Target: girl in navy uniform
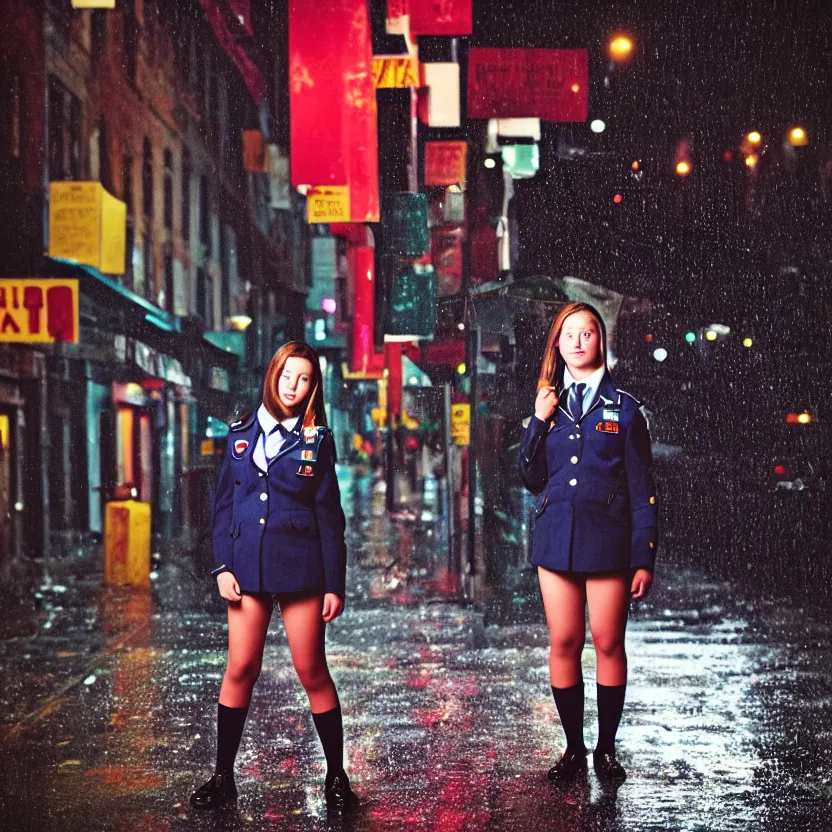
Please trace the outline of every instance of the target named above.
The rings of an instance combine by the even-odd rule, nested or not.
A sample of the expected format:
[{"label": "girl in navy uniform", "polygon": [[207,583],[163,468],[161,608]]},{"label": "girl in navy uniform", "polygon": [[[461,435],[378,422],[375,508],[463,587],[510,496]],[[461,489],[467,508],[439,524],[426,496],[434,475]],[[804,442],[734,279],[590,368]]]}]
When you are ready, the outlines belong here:
[{"label": "girl in navy uniform", "polygon": [[585,638],[585,608],[589,608],[590,628],[597,658],[598,740],[593,756],[595,771],[602,778],[623,780],[627,775],[615,755],[615,738],[623,709],[627,676],[627,661],[624,642],[630,600],[645,597],[652,583],[657,541],[657,512],[648,429],[637,399],[615,387],[606,364],[606,331],[599,313],[586,303],[569,303],[559,312],[550,330],[538,384],[535,412],[526,430],[519,459],[520,474],[526,488],[538,495],[531,559],[537,570],[551,640],[550,683],[567,744],[563,757],[549,770],[549,780],[565,783],[586,772],[587,764],[583,733],[584,699],[581,659]]},{"label": "girl in navy uniform", "polygon": [[346,562],[345,521],[335,469],[335,451],[332,433],[326,426],[319,360],[314,350],[303,342],[288,342],[273,356],[265,377],[262,402],[256,411],[230,426],[225,459],[220,472],[213,511],[213,549],[217,567],[213,572],[221,595],[228,603],[229,654],[219,698],[217,763],[214,776],[191,796],[191,806],[211,809],[237,799],[233,767],[254,685],[260,672],[266,635],[275,602],[279,605],[295,669],[308,696],[314,721],[326,758],[325,798],[329,808],[346,809],[357,803],[343,768],[342,716],[337,692],[328,670],[325,652],[325,625],[343,612]]}]

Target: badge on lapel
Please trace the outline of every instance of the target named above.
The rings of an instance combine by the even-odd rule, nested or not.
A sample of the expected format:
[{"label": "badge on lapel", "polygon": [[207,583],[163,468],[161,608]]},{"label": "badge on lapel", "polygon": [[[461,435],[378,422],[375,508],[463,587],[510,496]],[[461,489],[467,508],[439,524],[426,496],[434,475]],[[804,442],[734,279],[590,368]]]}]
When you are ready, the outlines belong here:
[{"label": "badge on lapel", "polygon": [[617,421],[599,421],[596,425],[596,431],[613,434],[617,434],[619,431],[619,425]]},{"label": "badge on lapel", "polygon": [[304,440],[306,444],[311,444],[315,442],[317,437],[317,428],[313,426],[309,427],[303,427],[303,434]]},{"label": "badge on lapel", "polygon": [[314,451],[310,450],[302,450],[301,455],[301,459],[305,461],[315,461],[315,455]]},{"label": "badge on lapel", "polygon": [[245,452],[249,446],[249,441],[245,440],[236,440],[233,447],[235,456],[242,456]]},{"label": "badge on lapel", "polygon": [[619,422],[619,411],[616,409],[610,409],[604,408],[602,412],[602,419],[605,420],[615,422]]},{"label": "badge on lapel", "polygon": [[307,465],[301,464],[297,472],[297,475],[305,477],[310,477],[314,476],[314,467],[311,465]]}]

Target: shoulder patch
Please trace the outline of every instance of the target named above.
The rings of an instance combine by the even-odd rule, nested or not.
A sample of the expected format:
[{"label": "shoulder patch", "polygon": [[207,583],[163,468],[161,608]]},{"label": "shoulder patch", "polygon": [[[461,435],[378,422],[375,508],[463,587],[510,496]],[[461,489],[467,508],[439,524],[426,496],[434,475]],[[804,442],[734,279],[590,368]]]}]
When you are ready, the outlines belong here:
[{"label": "shoulder patch", "polygon": [[251,412],[244,414],[241,418],[230,424],[229,429],[231,431],[239,431],[250,427],[256,415],[256,411],[251,411]]}]

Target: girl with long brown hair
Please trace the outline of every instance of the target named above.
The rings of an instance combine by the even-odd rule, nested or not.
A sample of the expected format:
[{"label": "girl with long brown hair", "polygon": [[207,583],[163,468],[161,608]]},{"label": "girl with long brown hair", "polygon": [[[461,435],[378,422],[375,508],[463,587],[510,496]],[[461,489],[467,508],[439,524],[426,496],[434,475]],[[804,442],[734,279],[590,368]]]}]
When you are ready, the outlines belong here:
[{"label": "girl with long brown hair", "polygon": [[260,674],[266,635],[275,602],[280,609],[295,669],[309,699],[313,719],[328,764],[323,792],[329,809],[344,810],[357,803],[343,767],[343,730],[339,698],[326,663],[325,626],[343,612],[346,568],[345,521],[335,469],[335,449],[332,433],[326,426],[319,359],[313,348],[302,342],[288,342],[275,353],[266,372],[261,402],[257,410],[230,426],[225,459],[218,480],[213,513],[213,554],[218,567],[213,571],[221,595],[228,603],[228,661],[219,696],[217,761],[214,775],[191,796],[191,805],[199,809],[216,808],[237,799],[233,768],[254,685]]},{"label": "girl with long brown hair", "polygon": [[588,605],[590,628],[597,658],[598,740],[593,756],[595,771],[601,778],[622,781],[627,775],[615,755],[615,738],[623,709],[627,677],[627,660],[624,641],[630,601],[645,597],[652,583],[657,541],[657,511],[648,428],[638,399],[614,386],[606,361],[606,330],[599,312],[586,303],[566,303],[551,326],[540,374],[534,415],[527,428],[519,459],[520,476],[528,489],[538,495],[531,559],[537,570],[551,642],[550,683],[567,744],[564,754],[549,771],[549,779],[560,784],[586,774],[587,764],[583,733],[584,691],[581,660],[585,639],[585,612]]}]

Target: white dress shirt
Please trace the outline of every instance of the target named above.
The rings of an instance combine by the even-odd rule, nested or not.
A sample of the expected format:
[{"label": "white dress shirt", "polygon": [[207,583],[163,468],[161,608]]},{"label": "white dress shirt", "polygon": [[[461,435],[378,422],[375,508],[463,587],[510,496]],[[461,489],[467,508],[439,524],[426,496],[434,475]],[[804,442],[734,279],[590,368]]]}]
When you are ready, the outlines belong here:
[{"label": "white dress shirt", "polygon": [[581,383],[586,385],[583,394],[583,402],[582,413],[585,414],[593,404],[597,395],[597,392],[606,371],[606,367],[602,365],[589,376],[579,382],[575,380],[569,372],[568,368],[564,367],[563,379],[564,383],[563,388],[563,392],[566,397],[562,404],[567,410],[568,394],[569,388],[574,384]]},{"label": "white dress shirt", "polygon": [[[280,431],[276,429],[279,422],[269,412],[262,403],[257,412],[257,418],[263,433],[258,438],[253,454],[254,463],[261,471],[268,471],[268,461],[272,460],[279,452],[285,440]],[[280,424],[290,432],[294,430],[298,423],[300,416],[295,416],[281,420]]]}]

